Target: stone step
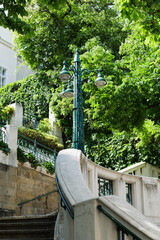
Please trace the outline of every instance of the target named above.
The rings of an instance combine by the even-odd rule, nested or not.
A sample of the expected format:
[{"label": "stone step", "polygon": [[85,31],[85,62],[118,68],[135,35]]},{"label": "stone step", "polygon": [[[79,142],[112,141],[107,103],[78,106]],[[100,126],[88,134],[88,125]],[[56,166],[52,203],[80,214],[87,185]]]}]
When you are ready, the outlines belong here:
[{"label": "stone step", "polygon": [[0,240],[32,240],[30,239],[37,240],[53,240],[54,232],[54,227],[57,215],[57,213],[56,213],[52,215],[40,216],[19,217],[11,217],[1,218],[0,221]]},{"label": "stone step", "polygon": [[26,238],[38,239],[42,238],[42,239],[46,238],[50,238],[53,237],[54,232],[53,228],[52,230],[50,229],[36,229],[38,230],[32,229],[20,229],[22,230],[17,229],[15,230],[0,230],[0,240],[1,238],[6,239],[11,238],[13,237],[17,239],[21,239],[25,237]]},{"label": "stone step", "polygon": [[13,222],[17,223],[26,222],[44,222],[44,220],[47,221],[51,221],[56,220],[56,218],[57,214],[47,216],[49,215],[40,216],[35,216],[37,217],[33,216],[19,217],[13,216],[15,217],[6,217],[0,218],[0,223],[8,223]]},{"label": "stone step", "polygon": [[0,208],[0,217],[2,217],[13,216],[15,213],[15,211],[13,210],[4,209]]},{"label": "stone step", "polygon": [[47,227],[48,229],[52,229],[55,223],[55,220],[51,220],[53,221],[44,221],[38,222],[40,221],[33,222],[35,221],[27,222],[29,221],[25,222],[26,221],[20,222],[0,222],[0,231],[3,230],[8,229],[12,230],[17,229],[45,229]]}]

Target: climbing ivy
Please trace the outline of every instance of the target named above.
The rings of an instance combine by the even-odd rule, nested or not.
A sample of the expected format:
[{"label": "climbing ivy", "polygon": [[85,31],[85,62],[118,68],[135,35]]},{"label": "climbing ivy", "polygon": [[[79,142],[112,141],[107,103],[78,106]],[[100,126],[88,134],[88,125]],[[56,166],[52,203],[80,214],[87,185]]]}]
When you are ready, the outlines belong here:
[{"label": "climbing ivy", "polygon": [[12,83],[0,88],[0,104],[1,106],[5,106],[15,102],[22,104],[24,112],[29,113],[35,116],[39,119],[43,118],[48,117],[49,111],[49,101],[51,97],[51,89],[57,86],[54,82],[52,78],[45,73],[40,72],[26,78],[23,80]]},{"label": "climbing ivy", "polygon": [[8,144],[4,143],[6,142],[0,141],[0,150],[2,150],[4,154],[5,153],[7,156],[10,152],[10,147],[9,149]]},{"label": "climbing ivy", "polygon": [[1,121],[8,122],[9,123],[11,119],[14,112],[14,108],[10,106],[6,106],[3,108],[4,107],[0,107],[0,117]]}]

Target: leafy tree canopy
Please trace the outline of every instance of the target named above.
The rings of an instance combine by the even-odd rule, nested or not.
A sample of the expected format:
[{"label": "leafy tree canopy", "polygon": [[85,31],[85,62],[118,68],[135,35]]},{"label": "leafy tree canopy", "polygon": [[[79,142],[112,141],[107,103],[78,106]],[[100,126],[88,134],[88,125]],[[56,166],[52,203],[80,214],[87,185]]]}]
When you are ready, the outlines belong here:
[{"label": "leafy tree canopy", "polygon": [[[84,110],[84,120],[86,153],[93,160],[102,165],[116,170],[138,161],[144,160],[159,167],[160,128],[159,115],[160,83],[159,72],[160,57],[158,37],[159,12],[155,5],[150,5],[152,1],[131,1],[119,0],[120,12],[125,18],[125,24],[127,25],[128,35],[122,29],[122,22],[117,15],[117,12],[109,5],[113,2],[105,1],[82,1],[47,1],[39,0],[31,2],[27,9],[29,15],[22,19],[29,24],[33,34],[29,36],[18,34],[15,37],[19,52],[32,68],[39,71],[36,75],[26,79],[17,89],[11,87],[10,94],[6,94],[7,85],[0,93],[3,97],[1,99],[2,104],[15,100],[22,103],[26,111],[30,111],[41,118],[47,117],[48,105],[50,102],[57,118],[57,123],[62,127],[66,148],[71,143],[72,129],[72,100],[68,99],[61,100],[59,94],[62,89],[61,83],[58,79],[59,70],[62,66],[63,60],[66,60],[68,64],[72,63],[73,53],[78,46],[79,51],[83,68],[94,69],[102,68],[102,72],[108,84],[102,89],[97,89],[94,84],[96,73],[91,73],[91,83],[87,84],[84,80],[83,88]],[[131,24],[128,24],[126,17],[130,20]],[[26,99],[30,101],[28,105]]]},{"label": "leafy tree canopy", "polygon": [[117,0],[115,1],[117,4],[118,8],[121,15],[125,20],[125,22],[127,18],[131,24],[131,22],[136,22],[137,28],[139,28],[141,32],[145,36],[147,41],[151,40],[156,42],[160,40],[159,33],[160,35],[160,1],[158,0],[133,0]]},{"label": "leafy tree canopy", "polygon": [[80,53],[85,52],[85,43],[94,37],[99,37],[102,46],[106,49],[111,50],[117,59],[120,43],[125,40],[126,33],[122,29],[122,25],[118,18],[117,14],[113,9],[109,7],[109,1],[104,0],[100,1],[92,0],[94,1],[66,1],[58,1],[57,8],[54,3],[55,2],[49,1],[45,4],[46,1],[32,1],[32,3],[28,9],[28,17],[25,17],[25,21],[29,24],[32,31],[32,36],[24,35],[17,35],[15,38],[20,54],[24,59],[33,69],[52,70],[62,65],[63,60],[69,61],[73,58],[73,53],[78,46]]},{"label": "leafy tree canopy", "polygon": [[29,25],[24,22],[20,17],[26,16],[28,15],[26,10],[25,8],[26,4],[30,2],[30,0],[0,0],[0,25],[4,27],[4,28],[8,28],[14,31],[15,30],[19,32],[20,33],[24,33],[27,31],[29,31]]}]

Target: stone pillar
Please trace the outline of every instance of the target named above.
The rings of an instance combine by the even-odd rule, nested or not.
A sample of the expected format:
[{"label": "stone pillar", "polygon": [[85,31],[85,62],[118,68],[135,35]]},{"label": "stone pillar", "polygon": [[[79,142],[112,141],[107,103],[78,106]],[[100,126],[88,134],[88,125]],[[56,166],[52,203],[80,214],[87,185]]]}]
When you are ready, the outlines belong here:
[{"label": "stone pillar", "polygon": [[10,122],[10,125],[16,126],[18,127],[23,125],[23,109],[21,105],[17,103],[14,103],[10,105],[9,106],[14,108],[15,110],[13,114],[12,118]]},{"label": "stone pillar", "polygon": [[23,122],[23,109],[21,105],[17,103],[14,103],[10,105],[11,108],[12,106],[15,110],[11,119],[10,124],[11,125],[6,125],[4,129],[3,127],[3,131],[5,131],[6,135],[6,141],[10,149],[10,153],[8,155],[4,154],[1,150],[0,155],[0,162],[7,165],[17,167],[17,141],[18,131],[17,127],[22,126]]},{"label": "stone pillar", "polygon": [[17,139],[18,131],[17,127],[11,125],[7,125],[6,128],[6,133],[8,141],[8,147],[10,148],[10,152],[7,156],[6,160],[6,164],[12,166],[17,167],[18,163],[17,165]]}]

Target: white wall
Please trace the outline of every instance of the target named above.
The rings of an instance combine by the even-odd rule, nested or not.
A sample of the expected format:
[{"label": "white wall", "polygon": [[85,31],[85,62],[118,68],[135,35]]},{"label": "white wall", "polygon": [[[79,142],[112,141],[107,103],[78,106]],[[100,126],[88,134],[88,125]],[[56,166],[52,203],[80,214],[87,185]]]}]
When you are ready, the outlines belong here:
[{"label": "white wall", "polygon": [[[18,57],[16,55],[16,51],[12,49],[12,42],[11,31],[7,29],[0,27],[0,66],[6,69],[7,70],[6,79],[6,84],[22,79],[33,73],[26,65],[22,63],[22,60]],[[21,65],[22,64],[24,65]]]}]

